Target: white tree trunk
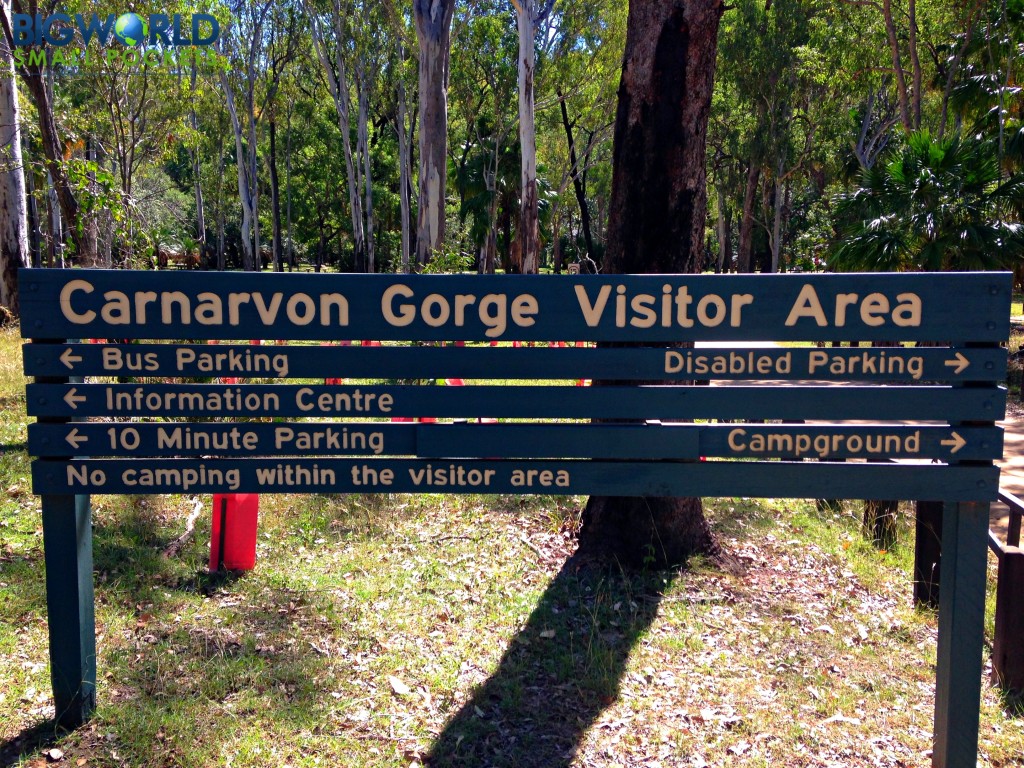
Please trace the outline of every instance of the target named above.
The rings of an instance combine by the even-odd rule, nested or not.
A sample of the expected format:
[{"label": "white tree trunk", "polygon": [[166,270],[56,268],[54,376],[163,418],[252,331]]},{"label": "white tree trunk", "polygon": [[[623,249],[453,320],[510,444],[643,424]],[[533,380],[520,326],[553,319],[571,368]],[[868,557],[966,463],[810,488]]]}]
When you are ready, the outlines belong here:
[{"label": "white tree trunk", "polygon": [[[190,151],[193,168],[195,198],[197,211],[196,218],[197,239],[202,252],[206,242],[206,231],[205,214],[201,180],[201,164],[199,150],[197,148]],[[198,136],[199,128],[197,115],[194,107],[190,112],[191,125],[194,132]],[[195,93],[197,74],[197,65],[193,62],[191,72],[191,88],[194,99]]]},{"label": "white tree trunk", "polygon": [[316,19],[315,9],[305,0],[303,5],[310,20],[310,30],[316,53],[324,72],[336,109],[345,161],[356,264],[362,259],[365,246],[363,219],[356,164],[354,160],[350,134],[350,96],[345,64],[342,54],[342,43],[344,36],[342,10],[337,0],[333,3],[333,22],[336,36],[333,67],[329,58],[323,33]]},{"label": "white tree trunk", "polygon": [[522,252],[520,269],[523,274],[537,274],[539,261],[539,204],[537,188],[537,174],[534,87],[535,56],[534,43],[536,24],[532,0],[512,0],[516,10],[519,44],[518,69],[519,111],[519,130],[521,150],[521,177],[520,238]]},{"label": "white tree trunk", "polygon": [[777,165],[774,187],[774,199],[773,222],[771,237],[772,273],[779,273],[781,246],[781,224],[784,200],[783,179],[783,173],[784,161],[780,158]]},{"label": "white tree trunk", "polygon": [[358,140],[357,145],[363,168],[361,175],[365,192],[363,213],[365,217],[364,235],[365,239],[365,272],[370,273],[376,272],[374,241],[374,218],[372,184],[372,167],[368,132],[369,114],[369,100],[368,96],[369,86],[366,80],[365,64],[360,56],[357,62],[357,80],[358,102],[357,122]]},{"label": "white tree trunk", "polygon": [[254,260],[251,269],[257,272],[262,271],[262,265],[258,210],[258,161],[254,90],[257,76],[254,69],[255,48],[251,48],[247,68],[248,75],[247,94],[248,150],[247,160],[248,166],[248,194],[253,240],[253,252]]},{"label": "white tree trunk", "polygon": [[55,268],[65,268],[64,254],[65,252],[64,243],[63,219],[58,196],[54,183],[52,174],[47,170],[47,200],[49,228],[49,266]]},{"label": "white tree trunk", "polygon": [[723,273],[727,270],[731,262],[731,254],[728,253],[727,247],[728,241],[727,222],[725,214],[726,202],[725,204],[724,184],[719,183],[716,190],[717,194],[717,223],[719,250],[718,261],[718,272]]},{"label": "white tree trunk", "polygon": [[[410,267],[411,233],[411,204],[409,191],[411,184],[411,126],[407,131],[407,111],[405,82],[399,71],[397,91],[398,103],[397,125],[399,160],[401,220],[401,271],[408,274]],[[399,66],[405,59],[405,50],[401,42],[401,36],[396,36],[399,41],[398,56]]]},{"label": "white tree trunk", "polygon": [[[0,66],[3,70],[0,76],[0,309],[6,309],[16,315],[18,311],[17,275],[20,268],[29,265],[29,252],[25,181],[18,116],[19,110],[13,58],[4,38],[0,35]],[[10,0],[3,0],[3,13],[10,14]]]},{"label": "white tree trunk", "polygon": [[287,131],[285,157],[286,181],[286,218],[287,256],[288,272],[292,271],[294,267],[294,251],[292,235],[292,199],[291,176],[291,144],[292,140],[291,123],[291,106],[290,104],[286,114],[286,127]]},{"label": "white tree trunk", "polygon": [[256,262],[253,251],[252,238],[252,221],[254,217],[253,201],[250,196],[249,165],[242,143],[242,131],[235,105],[232,87],[225,74],[221,72],[221,83],[224,91],[232,126],[236,149],[236,162],[239,198],[242,209],[241,237],[242,241],[242,266],[244,271],[252,271]]}]

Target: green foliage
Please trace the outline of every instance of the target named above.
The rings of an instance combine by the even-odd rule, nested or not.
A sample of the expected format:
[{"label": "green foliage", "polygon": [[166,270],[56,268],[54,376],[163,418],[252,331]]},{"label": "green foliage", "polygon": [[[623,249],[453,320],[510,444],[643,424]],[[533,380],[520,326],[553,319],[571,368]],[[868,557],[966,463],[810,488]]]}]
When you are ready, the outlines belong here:
[{"label": "green foliage", "polygon": [[423,267],[422,272],[426,274],[455,274],[467,271],[472,267],[473,260],[470,255],[459,251],[447,249],[438,253]]},{"label": "green foliage", "polygon": [[1005,220],[1001,213],[1021,204],[1024,193],[1024,178],[1018,175],[1002,181],[994,141],[980,136],[950,136],[940,140],[924,130],[909,135],[905,143],[872,168],[862,170],[858,188],[835,199],[837,237],[828,266],[838,270],[950,270],[1010,268],[1024,255],[1024,232],[1020,224]]}]

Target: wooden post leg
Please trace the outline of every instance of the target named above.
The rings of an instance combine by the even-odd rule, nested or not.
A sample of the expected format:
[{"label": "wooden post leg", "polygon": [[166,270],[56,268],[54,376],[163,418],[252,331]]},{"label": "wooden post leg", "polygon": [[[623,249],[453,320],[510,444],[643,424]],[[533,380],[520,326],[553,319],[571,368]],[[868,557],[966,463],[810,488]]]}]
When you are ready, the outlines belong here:
[{"label": "wooden post leg", "polygon": [[95,707],[96,667],[91,511],[89,496],[43,495],[42,509],[51,674],[57,726],[73,730],[89,719]]},{"label": "wooden post leg", "polygon": [[933,768],[976,768],[980,708],[989,504],[973,503],[945,503],[942,530],[942,583],[940,595],[933,758]]},{"label": "wooden post leg", "polygon": [[940,591],[940,566],[942,531],[942,514],[943,506],[942,502],[926,501],[918,501],[916,507],[914,574],[913,597],[915,606],[938,607]]},{"label": "wooden post leg", "polygon": [[1021,605],[1021,597],[1024,593],[1024,549],[1007,545],[999,562],[995,617],[995,632],[993,644],[993,682],[1009,690],[1024,690],[1024,612]]}]

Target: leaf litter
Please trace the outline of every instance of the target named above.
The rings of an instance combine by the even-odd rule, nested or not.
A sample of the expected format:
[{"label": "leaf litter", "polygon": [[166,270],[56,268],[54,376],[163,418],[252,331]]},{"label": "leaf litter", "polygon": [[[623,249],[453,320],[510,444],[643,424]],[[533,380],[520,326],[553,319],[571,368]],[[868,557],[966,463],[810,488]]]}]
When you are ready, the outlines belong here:
[{"label": "leaf litter", "polygon": [[[439,766],[444,765],[543,766],[545,754],[564,766],[927,766],[930,762],[935,619],[910,609],[907,572],[878,561],[883,574],[866,585],[851,566],[848,530],[802,535],[785,507],[747,506],[759,526],[728,526],[729,502],[715,502],[724,544],[745,566],[738,575],[702,567],[674,576],[573,573],[563,567],[573,548],[573,500],[541,499],[525,507],[512,498],[366,498],[348,513],[344,497],[322,500],[296,522],[284,496],[260,523],[274,546],[262,545],[257,570],[204,592],[189,586],[204,557],[199,537],[151,578],[172,588],[145,601],[118,591],[118,580],[98,584],[101,669],[108,671],[100,690],[105,738],[88,728],[62,738],[58,746],[70,761],[138,766],[281,765]],[[1024,743],[1021,721],[1004,715],[993,691],[986,686],[980,766],[1019,766]]]}]

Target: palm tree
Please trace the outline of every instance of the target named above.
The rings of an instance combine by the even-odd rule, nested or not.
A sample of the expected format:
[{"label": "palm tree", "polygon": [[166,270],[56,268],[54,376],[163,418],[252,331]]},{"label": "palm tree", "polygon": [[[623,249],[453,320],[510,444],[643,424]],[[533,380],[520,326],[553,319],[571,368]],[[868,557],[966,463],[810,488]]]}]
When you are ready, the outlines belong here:
[{"label": "palm tree", "polygon": [[1012,268],[1024,254],[1024,227],[1003,217],[1012,210],[1019,210],[1024,199],[1024,174],[1017,173],[1001,181],[996,142],[979,136],[951,136],[937,139],[925,130],[908,134],[905,143],[872,167],[860,170],[860,187],[835,199],[837,239],[833,246],[829,266],[838,271],[970,270]]}]

